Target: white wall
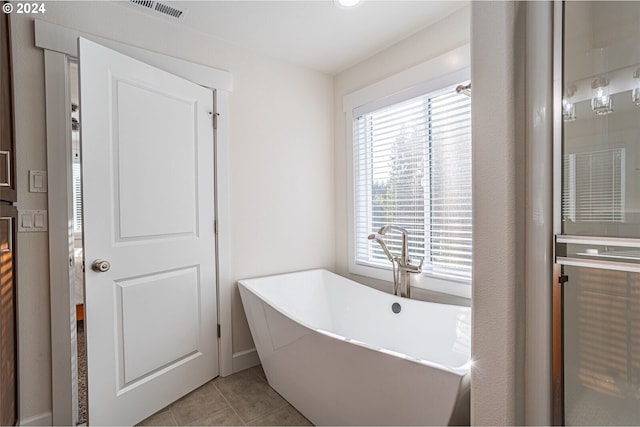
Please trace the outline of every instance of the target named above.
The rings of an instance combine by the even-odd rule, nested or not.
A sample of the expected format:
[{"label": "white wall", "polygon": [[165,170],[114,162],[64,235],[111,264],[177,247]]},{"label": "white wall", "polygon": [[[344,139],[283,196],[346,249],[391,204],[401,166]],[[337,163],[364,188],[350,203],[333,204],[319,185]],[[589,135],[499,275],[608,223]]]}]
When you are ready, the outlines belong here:
[{"label": "white wall", "polygon": [[[40,19],[231,72],[234,82],[230,100],[230,152],[231,280],[316,267],[334,268],[334,207],[333,84],[330,76],[267,58],[195,32],[182,29],[171,23],[110,2],[47,2],[47,11]],[[30,419],[51,411],[51,353],[49,311],[48,238],[46,233],[21,233],[18,238],[19,252],[19,306],[21,419]],[[43,53],[34,47],[32,17],[13,14],[12,19],[12,41],[14,61],[17,155],[17,184],[20,209],[47,209],[46,194],[28,193],[28,169],[46,170],[44,76]],[[233,351],[237,352],[253,347],[238,294],[233,290]]]},{"label": "white wall", "polygon": [[[510,101],[509,86],[495,76],[495,67],[512,81],[518,70],[504,60],[513,55],[514,29],[518,10],[512,3],[483,3],[464,7],[447,18],[343,72],[334,78],[267,58],[195,32],[180,30],[175,25],[108,2],[48,2],[44,20],[232,72],[234,82],[230,108],[231,280],[313,267],[326,267],[347,276],[346,140],[342,96],[470,42],[470,11],[475,8],[472,48],[482,68],[472,71],[474,82],[487,82],[484,91],[475,84],[474,99]],[[521,420],[515,377],[522,349],[517,312],[522,304],[517,290],[521,263],[516,260],[522,240],[519,228],[516,171],[522,164],[512,144],[518,139],[513,127],[516,119],[508,114],[510,104],[497,103],[505,110],[484,109],[486,116],[475,118],[474,131],[474,170],[475,188],[493,188],[474,204],[474,227],[485,227],[485,231],[476,235],[474,281],[474,354],[479,356],[474,378],[472,407],[474,424],[511,424]],[[48,258],[46,233],[19,234],[19,283],[21,390],[21,416],[23,420],[51,411]],[[32,17],[12,15],[16,108],[17,164],[19,203],[21,209],[46,209],[46,195],[28,193],[27,169],[46,170],[43,53],[34,47]],[[233,296],[233,337],[235,353],[253,347],[237,292]],[[388,284],[369,280],[367,284],[388,290]],[[499,198],[504,198],[506,210],[495,210]],[[489,254],[497,249],[505,258]],[[425,298],[438,299],[443,297],[426,294]],[[480,61],[477,55],[488,54]]]},{"label": "white wall", "polygon": [[[391,291],[391,283],[354,275],[348,273],[348,239],[347,174],[347,146],[345,114],[343,110],[343,96],[370,85],[409,68],[441,55],[470,42],[470,6],[465,6],[444,19],[366,60],[350,68],[335,76],[334,83],[335,162],[336,170],[335,179],[336,269],[337,273],[382,290]],[[414,298],[469,305],[469,300],[448,296],[415,288],[412,292]]]},{"label": "white wall", "polygon": [[471,376],[471,420],[473,425],[522,425],[524,421],[524,390],[523,383],[524,361],[525,185],[525,151],[524,98],[525,58],[524,39],[526,2],[501,2],[479,1],[472,4],[472,70],[473,94],[472,100],[473,164],[473,285],[472,356],[474,360]]}]

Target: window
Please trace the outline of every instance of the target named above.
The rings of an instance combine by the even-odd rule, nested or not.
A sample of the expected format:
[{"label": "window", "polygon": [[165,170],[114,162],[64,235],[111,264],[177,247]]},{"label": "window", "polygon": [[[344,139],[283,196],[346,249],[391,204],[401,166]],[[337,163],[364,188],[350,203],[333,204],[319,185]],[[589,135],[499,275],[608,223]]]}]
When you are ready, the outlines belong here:
[{"label": "window", "polygon": [[76,236],[82,236],[82,204],[81,181],[81,169],[80,152],[79,131],[75,130],[72,133],[72,153],[73,157],[72,162],[72,173],[73,207],[73,231]]},{"label": "window", "polygon": [[[384,224],[394,224],[407,229],[409,237],[409,255],[412,260],[424,259],[423,274],[451,280],[470,282],[472,262],[471,111],[470,98],[456,92],[455,87],[468,81],[452,81],[447,84],[416,94],[419,89],[412,89],[412,96],[393,96],[353,109],[353,195],[355,264],[366,267],[390,269],[391,265],[380,248],[367,239],[368,235],[377,231]],[[391,252],[399,254],[401,244],[400,235],[390,234],[385,239]]]},{"label": "window", "polygon": [[624,182],[625,148],[620,148],[564,155],[563,199],[562,203],[563,219],[573,222],[625,222],[625,195]]},{"label": "window", "polygon": [[73,228],[74,234],[79,235],[82,233],[82,209],[81,186],[81,167],[80,163],[74,161],[72,167],[73,191],[73,211],[74,215],[73,222]]}]

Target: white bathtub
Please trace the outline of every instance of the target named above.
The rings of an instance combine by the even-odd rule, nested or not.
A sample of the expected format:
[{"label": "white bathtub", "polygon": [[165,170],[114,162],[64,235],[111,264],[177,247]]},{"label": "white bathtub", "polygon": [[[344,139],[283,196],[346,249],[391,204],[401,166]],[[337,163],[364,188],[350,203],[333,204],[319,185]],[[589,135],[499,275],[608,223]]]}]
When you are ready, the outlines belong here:
[{"label": "white bathtub", "polygon": [[[397,297],[375,290],[324,270],[323,269],[239,281],[240,293],[254,341],[269,384],[315,425],[440,425],[468,423],[469,410],[470,328],[470,308],[424,302]],[[402,310],[397,314],[391,309],[394,303],[400,304]]]}]

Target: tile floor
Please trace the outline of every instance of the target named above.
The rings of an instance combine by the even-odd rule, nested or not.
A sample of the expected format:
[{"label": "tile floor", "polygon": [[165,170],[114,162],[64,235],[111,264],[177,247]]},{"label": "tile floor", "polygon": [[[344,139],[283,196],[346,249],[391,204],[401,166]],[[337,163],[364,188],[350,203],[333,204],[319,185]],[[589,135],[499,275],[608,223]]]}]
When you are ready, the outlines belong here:
[{"label": "tile floor", "polygon": [[142,426],[184,426],[188,425],[201,426],[250,426],[254,425],[271,426],[308,426],[312,425],[309,421],[268,385],[261,366],[257,366],[232,375],[227,377],[218,377],[138,424]]}]

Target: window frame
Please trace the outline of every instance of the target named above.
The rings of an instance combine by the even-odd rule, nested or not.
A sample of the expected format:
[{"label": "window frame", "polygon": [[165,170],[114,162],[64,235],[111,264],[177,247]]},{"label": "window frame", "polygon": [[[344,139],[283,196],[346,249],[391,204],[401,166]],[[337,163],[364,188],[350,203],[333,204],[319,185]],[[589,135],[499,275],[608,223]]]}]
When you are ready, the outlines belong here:
[{"label": "window frame", "polygon": [[[385,106],[401,102],[470,79],[470,53],[469,44],[456,49],[347,95],[343,99],[343,110],[345,114],[347,173],[348,245],[348,269],[349,273],[385,281],[391,282],[391,264],[387,267],[366,266],[356,263],[355,220],[354,160],[353,145],[354,117],[376,110]],[[412,276],[412,286],[414,287],[471,299],[471,281],[444,278],[432,276],[427,273]]]}]

